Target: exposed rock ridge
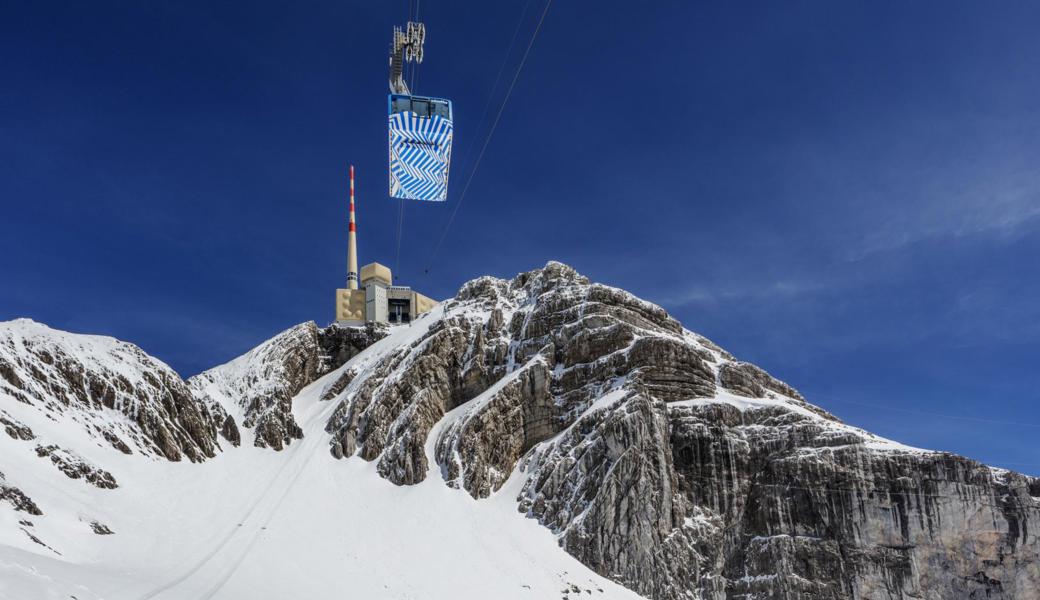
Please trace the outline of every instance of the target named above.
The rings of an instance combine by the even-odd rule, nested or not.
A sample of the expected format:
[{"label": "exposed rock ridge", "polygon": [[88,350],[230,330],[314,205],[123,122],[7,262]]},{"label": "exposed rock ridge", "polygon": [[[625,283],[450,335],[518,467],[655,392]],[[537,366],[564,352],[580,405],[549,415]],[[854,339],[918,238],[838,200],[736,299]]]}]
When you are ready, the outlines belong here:
[{"label": "exposed rock ridge", "polygon": [[306,322],[285,331],[229,363],[209,370],[189,379],[188,384],[211,412],[213,426],[226,439],[237,447],[241,435],[239,427],[253,430],[253,445],[280,450],[293,440],[303,438],[303,432],[292,413],[292,400],[304,387],[342,364],[386,334],[386,328],[372,325],[358,328],[333,326],[321,329],[313,322]]},{"label": "exposed rock ridge", "polygon": [[[32,406],[54,421],[69,421],[121,452],[200,461],[218,449],[217,434],[236,446],[244,436],[257,446],[280,449],[304,435],[293,414],[293,397],[325,375],[318,397],[336,406],[325,427],[333,456],[374,461],[382,477],[404,486],[433,475],[479,499],[503,492],[515,497],[519,511],[552,530],[565,550],[596,571],[652,598],[943,600],[1040,598],[1040,482],[1035,478],[988,467],[964,457],[906,447],[845,424],[757,366],[742,361],[679,324],[662,309],[619,289],[591,282],[566,265],[552,263],[509,280],[485,277],[466,283],[454,297],[367,353],[363,351],[390,333],[386,328],[319,328],[312,322],[293,327],[238,359],[184,382],[170,369],[133,346],[105,338],[64,334],[27,321],[0,324],[0,399]],[[47,441],[47,421],[29,420],[31,428],[0,409],[0,422],[12,447],[34,448],[68,475],[105,482],[106,471]],[[22,511],[41,514],[33,501],[0,474],[0,499]]]},{"label": "exposed rock ridge", "polygon": [[436,422],[457,407],[434,441],[436,465],[445,481],[479,498],[495,493],[518,467],[524,472],[518,508],[556,532],[563,547],[593,569],[653,598],[1040,598],[1038,480],[989,468],[961,457],[905,447],[846,425],[758,367],[739,360],[706,339],[686,330],[662,309],[620,290],[591,282],[563,264],[551,263],[508,281],[486,277],[469,282],[431,318],[435,320],[416,342],[388,351],[373,365],[347,371],[326,393],[340,403],[328,426],[334,455],[376,461],[381,475],[398,484],[413,484],[429,476],[424,448]]},{"label": "exposed rock ridge", "polygon": [[0,501],[5,501],[13,507],[17,511],[27,512],[28,514],[40,516],[43,513],[32,499],[25,494],[24,492],[7,481],[3,472],[0,472]]},{"label": "exposed rock ridge", "polygon": [[73,452],[52,444],[47,446],[39,445],[34,449],[38,457],[49,459],[59,470],[72,479],[82,479],[98,488],[111,489],[118,487],[116,480],[110,473],[100,468]]},{"label": "exposed rock ridge", "polygon": [[[214,455],[216,430],[211,426],[211,416],[174,371],[136,346],[107,337],[75,334],[57,331],[27,319],[0,323],[0,395],[35,407],[52,418],[72,421],[127,454],[133,450],[177,461],[185,457],[192,461],[199,461]],[[5,421],[8,432],[21,430],[20,437],[31,433]],[[114,411],[126,419],[119,418],[105,411]]]},{"label": "exposed rock ridge", "polygon": [[[210,370],[185,382],[171,368],[134,345],[106,337],[58,331],[26,319],[0,323],[0,399],[31,406],[52,421],[65,421],[87,432],[90,437],[125,454],[143,454],[179,462],[183,457],[196,462],[213,456],[219,448],[218,434],[233,445],[240,443],[239,426],[254,430],[254,444],[278,449],[303,434],[292,415],[291,399],[306,385],[345,362],[386,333],[385,328],[318,328],[312,321],[290,329],[229,364]],[[46,453],[64,472],[85,475],[90,472],[106,473],[102,468],[86,465],[83,459],[64,456],[63,451]],[[34,431],[5,411],[0,409],[0,425],[9,437],[25,441],[36,439]],[[111,477],[97,476],[92,483],[106,485]],[[42,439],[40,447],[53,445]]]},{"label": "exposed rock ridge", "polygon": [[6,413],[6,411],[0,410],[0,423],[4,428],[7,434],[13,439],[27,441],[35,439],[35,435],[31,429]]}]

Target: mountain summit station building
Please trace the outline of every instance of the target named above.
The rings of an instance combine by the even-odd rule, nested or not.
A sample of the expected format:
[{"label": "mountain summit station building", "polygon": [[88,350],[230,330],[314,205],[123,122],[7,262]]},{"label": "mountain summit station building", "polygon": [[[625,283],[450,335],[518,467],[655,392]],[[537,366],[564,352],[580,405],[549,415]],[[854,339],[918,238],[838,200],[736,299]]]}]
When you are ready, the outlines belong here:
[{"label": "mountain summit station building", "polygon": [[408,323],[416,317],[432,309],[438,303],[408,287],[392,285],[392,273],[389,268],[379,263],[371,263],[362,267],[360,274],[360,289],[336,289],[336,320],[339,324],[351,326],[362,325],[369,322],[397,324]]},{"label": "mountain summit station building", "polygon": [[370,263],[362,268],[359,275],[357,265],[356,227],[354,193],[354,167],[350,166],[350,177],[348,247],[348,268],[346,289],[336,289],[336,323],[347,326],[355,326],[373,323],[403,324],[432,309],[438,303],[406,286],[394,286],[391,269],[379,263]]}]

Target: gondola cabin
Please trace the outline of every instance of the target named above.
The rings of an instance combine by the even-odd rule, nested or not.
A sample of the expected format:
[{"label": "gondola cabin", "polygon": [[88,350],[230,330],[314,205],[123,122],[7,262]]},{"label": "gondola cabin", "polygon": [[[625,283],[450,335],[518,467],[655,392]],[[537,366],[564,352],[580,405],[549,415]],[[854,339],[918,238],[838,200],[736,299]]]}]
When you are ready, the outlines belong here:
[{"label": "gondola cabin", "polygon": [[396,198],[430,201],[446,201],[453,131],[452,101],[446,99],[400,94],[390,94],[388,99],[389,129],[390,196]]}]

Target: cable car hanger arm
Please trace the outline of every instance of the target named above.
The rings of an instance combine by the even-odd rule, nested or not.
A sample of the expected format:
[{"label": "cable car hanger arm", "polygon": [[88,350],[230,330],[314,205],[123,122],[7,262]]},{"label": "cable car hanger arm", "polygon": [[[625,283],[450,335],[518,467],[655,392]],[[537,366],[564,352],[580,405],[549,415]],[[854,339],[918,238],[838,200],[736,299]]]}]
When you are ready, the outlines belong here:
[{"label": "cable car hanger arm", "polygon": [[425,40],[425,27],[423,23],[408,21],[405,31],[395,26],[393,33],[393,39],[390,57],[389,74],[389,86],[391,94],[411,95],[411,91],[404,79],[404,65],[408,62],[422,63],[423,57],[423,44]]}]

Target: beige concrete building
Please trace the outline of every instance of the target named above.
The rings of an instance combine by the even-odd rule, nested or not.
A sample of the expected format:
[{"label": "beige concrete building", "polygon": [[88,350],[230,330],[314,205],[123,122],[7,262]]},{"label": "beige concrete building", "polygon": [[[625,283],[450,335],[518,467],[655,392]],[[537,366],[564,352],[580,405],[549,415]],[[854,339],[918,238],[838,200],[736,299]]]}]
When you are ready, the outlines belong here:
[{"label": "beige concrete building", "polygon": [[350,166],[350,187],[347,289],[336,289],[336,322],[343,325],[362,325],[369,322],[399,324],[408,322],[433,308],[436,302],[406,286],[394,286],[390,268],[378,263],[371,263],[362,267],[359,277],[357,270],[356,226],[354,192],[354,167]]},{"label": "beige concrete building", "polygon": [[399,324],[409,322],[416,317],[432,309],[437,302],[413,290],[409,287],[392,285],[392,274],[389,268],[379,263],[371,263],[361,268],[360,275],[360,289],[336,289],[336,322],[345,325],[361,325],[368,322]]}]

